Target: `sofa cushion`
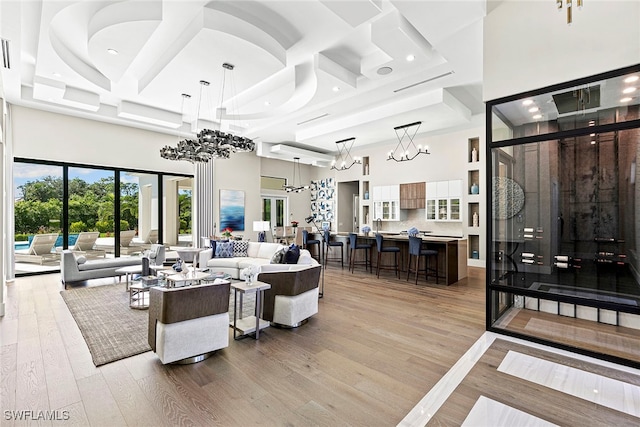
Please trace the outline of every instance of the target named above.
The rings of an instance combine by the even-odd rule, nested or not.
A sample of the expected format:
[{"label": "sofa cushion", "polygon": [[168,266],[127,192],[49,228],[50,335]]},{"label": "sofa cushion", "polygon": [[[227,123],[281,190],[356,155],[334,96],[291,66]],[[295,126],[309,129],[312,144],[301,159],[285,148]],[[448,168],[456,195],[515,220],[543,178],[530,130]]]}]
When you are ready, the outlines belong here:
[{"label": "sofa cushion", "polygon": [[86,263],[87,260],[85,256],[84,255],[80,255],[76,257],[76,261],[79,265],[82,264]]},{"label": "sofa cushion", "polygon": [[250,242],[249,240],[248,245],[247,256],[252,258],[256,258],[258,257],[258,253],[261,245],[261,242]]},{"label": "sofa cushion", "polygon": [[288,250],[287,248],[282,248],[275,252],[270,261],[271,264],[280,264],[284,263],[285,257],[285,255]]},{"label": "sofa cushion", "polygon": [[208,261],[207,264],[208,267],[221,268],[238,268],[238,260],[241,258],[225,257],[227,258],[216,257],[218,258],[213,258]]},{"label": "sofa cushion", "polygon": [[248,257],[248,241],[233,241],[233,256],[236,257]]},{"label": "sofa cushion", "polygon": [[83,271],[96,270],[101,269],[114,268],[118,268],[131,265],[141,265],[141,258],[137,257],[121,257],[117,258],[109,258],[97,260],[87,261],[86,263],[78,265],[78,270]]},{"label": "sofa cushion", "polygon": [[289,248],[285,254],[285,263],[288,264],[297,264],[298,260],[300,256],[300,249],[298,245],[292,244]]},{"label": "sofa cushion", "polygon": [[269,260],[270,260],[274,253],[281,248],[282,248],[282,245],[275,243],[269,243],[263,242],[265,243],[260,243],[260,247],[258,251],[257,258],[265,258]]},{"label": "sofa cushion", "polygon": [[228,242],[218,242],[216,245],[216,257],[223,258],[228,258],[233,257],[233,242],[226,241]]},{"label": "sofa cushion", "polygon": [[248,267],[253,266],[257,266],[268,265],[270,261],[269,259],[259,258],[250,258],[246,257],[242,258],[242,257],[237,259],[237,264],[239,269],[241,270]]}]

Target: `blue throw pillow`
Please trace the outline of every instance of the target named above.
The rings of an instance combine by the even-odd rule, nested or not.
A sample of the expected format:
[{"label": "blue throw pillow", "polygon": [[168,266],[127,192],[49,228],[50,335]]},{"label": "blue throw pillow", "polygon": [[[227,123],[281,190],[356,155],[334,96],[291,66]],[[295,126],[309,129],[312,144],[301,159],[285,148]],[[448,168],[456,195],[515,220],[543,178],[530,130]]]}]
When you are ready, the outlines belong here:
[{"label": "blue throw pillow", "polygon": [[285,264],[297,264],[298,260],[300,256],[300,249],[298,245],[292,244],[289,248],[285,255]]},{"label": "blue throw pillow", "polygon": [[216,249],[217,241],[212,239],[210,241],[210,246],[212,250],[212,258],[215,257],[216,257]]},{"label": "blue throw pillow", "polygon": [[216,257],[223,258],[233,257],[233,242],[232,242],[226,241],[228,242],[217,242],[216,247]]}]

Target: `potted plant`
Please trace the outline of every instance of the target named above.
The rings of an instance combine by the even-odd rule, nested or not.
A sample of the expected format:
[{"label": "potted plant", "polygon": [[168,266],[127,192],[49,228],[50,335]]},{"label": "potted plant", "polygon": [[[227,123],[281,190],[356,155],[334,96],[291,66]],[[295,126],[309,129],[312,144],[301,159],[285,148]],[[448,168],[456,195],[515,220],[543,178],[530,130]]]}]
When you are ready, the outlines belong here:
[{"label": "potted plant", "polygon": [[232,236],[232,230],[230,227],[226,227],[228,228],[223,229],[221,233],[221,235],[227,239],[230,239]]}]

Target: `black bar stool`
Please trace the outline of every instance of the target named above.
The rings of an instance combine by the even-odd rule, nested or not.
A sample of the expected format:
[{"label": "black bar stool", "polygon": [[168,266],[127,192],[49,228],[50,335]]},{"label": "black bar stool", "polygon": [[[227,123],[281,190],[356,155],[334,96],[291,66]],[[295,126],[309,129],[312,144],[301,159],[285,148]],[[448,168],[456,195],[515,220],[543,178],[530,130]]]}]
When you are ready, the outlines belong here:
[{"label": "black bar stool", "polygon": [[[394,269],[398,278],[400,278],[399,273],[399,266],[397,257],[400,252],[400,248],[396,246],[383,246],[383,236],[380,234],[376,234],[376,242],[378,254],[377,259],[377,276],[379,279],[379,274],[381,269],[385,269],[387,270]],[[383,253],[394,253],[394,264],[386,264],[382,265],[381,262]]]},{"label": "black bar stool", "polygon": [[[350,250],[349,257],[349,267],[353,274],[356,265],[364,265],[366,272],[367,266],[372,273],[372,269],[371,260],[369,256],[372,246],[371,244],[357,244],[357,234],[353,233],[349,233]],[[356,250],[364,250],[364,261],[356,261]]]},{"label": "black bar stool", "polygon": [[[409,275],[411,272],[415,272],[415,283],[417,286],[418,280],[418,275],[420,271],[425,271],[425,280],[428,280],[428,272],[431,271],[435,272],[436,284],[438,283],[438,251],[431,249],[422,249],[422,241],[419,237],[409,236],[409,259],[407,275],[407,282],[409,279]],[[419,270],[419,262],[421,256],[425,256],[425,266],[424,270]],[[435,256],[435,269],[429,267],[429,259],[431,256]],[[411,264],[412,256],[415,256],[415,269],[411,270]]]},{"label": "black bar stool", "polygon": [[[326,267],[328,261],[340,261],[342,269],[344,267],[343,256],[344,246],[343,242],[333,241],[331,240],[330,231],[325,229],[324,233],[325,253],[324,259]],[[329,257],[329,248],[337,248],[340,247],[340,257],[338,258],[337,256]]]},{"label": "black bar stool", "polygon": [[[320,240],[316,239],[309,239],[309,232],[306,230],[302,230],[303,236],[303,248],[308,250],[311,254],[311,256],[317,259],[319,263],[320,261],[320,257],[321,251]],[[311,247],[315,246],[316,244],[318,249],[317,251],[317,255],[318,256],[314,257],[312,252],[310,248]]]}]

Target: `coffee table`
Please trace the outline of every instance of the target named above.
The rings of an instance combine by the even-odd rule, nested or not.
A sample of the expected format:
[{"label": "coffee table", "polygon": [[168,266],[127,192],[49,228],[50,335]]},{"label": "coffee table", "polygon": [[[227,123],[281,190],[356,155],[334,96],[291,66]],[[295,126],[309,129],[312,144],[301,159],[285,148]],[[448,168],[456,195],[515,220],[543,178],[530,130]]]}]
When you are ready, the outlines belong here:
[{"label": "coffee table", "polygon": [[126,279],[125,287],[125,291],[129,290],[130,279],[130,275],[132,279],[135,274],[142,274],[142,265],[131,265],[124,267],[115,270],[115,274],[120,276],[125,275]]},{"label": "coffee table", "polygon": [[129,287],[129,302],[130,308],[137,309],[149,309],[149,289],[153,286],[146,286],[141,283],[132,283]]},{"label": "coffee table", "polygon": [[196,271],[191,271],[185,274],[181,273],[166,276],[166,286],[170,288],[175,287],[184,286],[190,283],[194,284],[198,284],[209,276],[207,273]]},{"label": "coffee table", "polygon": [[[230,283],[234,293],[234,316],[233,323],[229,325],[233,328],[234,334],[234,341],[252,334],[257,341],[259,340],[260,330],[270,326],[270,323],[260,318],[262,311],[262,295],[264,291],[271,288],[270,284],[258,281],[251,282],[253,283],[239,282]],[[255,311],[255,315],[243,318],[242,313],[242,296],[249,293],[256,293]],[[238,309],[238,293],[240,293],[240,306]]]}]

